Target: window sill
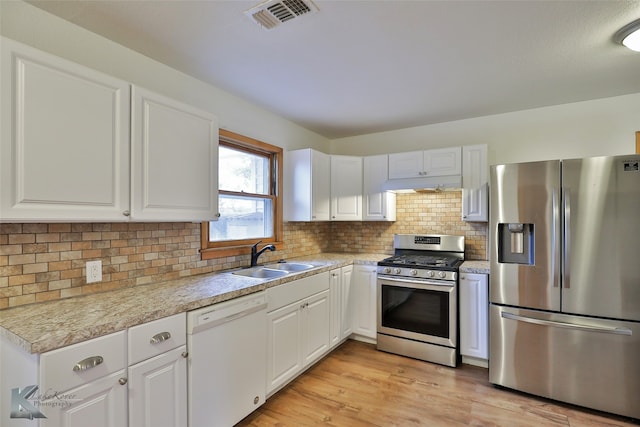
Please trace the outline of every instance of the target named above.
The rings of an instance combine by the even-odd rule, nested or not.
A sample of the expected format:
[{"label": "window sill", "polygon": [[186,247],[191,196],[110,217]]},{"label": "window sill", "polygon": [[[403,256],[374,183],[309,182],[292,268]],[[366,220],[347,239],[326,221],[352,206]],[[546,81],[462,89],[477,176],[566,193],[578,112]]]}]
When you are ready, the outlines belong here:
[{"label": "window sill", "polygon": [[[201,249],[201,260],[205,260],[222,258],[227,257],[243,255],[250,255],[251,251],[251,245],[240,245],[238,246],[234,246],[218,248],[211,248]],[[274,244],[277,251],[283,250],[285,246],[283,242],[275,242],[271,243],[264,243],[267,244]]]}]

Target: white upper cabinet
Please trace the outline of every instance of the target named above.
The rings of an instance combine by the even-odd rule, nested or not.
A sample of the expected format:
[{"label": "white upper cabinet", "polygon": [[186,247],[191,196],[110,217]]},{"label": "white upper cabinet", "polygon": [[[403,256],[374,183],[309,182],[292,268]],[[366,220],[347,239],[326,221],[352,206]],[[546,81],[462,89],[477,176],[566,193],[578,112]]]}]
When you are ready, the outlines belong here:
[{"label": "white upper cabinet", "polygon": [[330,156],[326,154],[310,149],[287,151],[285,159],[285,188],[284,219],[288,221],[330,221]]},{"label": "white upper cabinet", "polygon": [[15,42],[2,37],[1,43],[1,97],[0,116],[2,123],[0,138],[0,220],[21,222],[81,220],[92,221],[123,221],[129,219],[125,215],[129,207],[129,147],[130,87],[128,83],[82,66]]},{"label": "white upper cabinet", "polygon": [[463,221],[488,221],[488,175],[487,152],[487,145],[475,145],[462,147],[463,167],[462,214]]},{"label": "white upper cabinet", "polygon": [[462,167],[461,156],[461,147],[452,147],[440,149],[389,154],[389,179],[423,178],[437,176],[460,175]]},{"label": "white upper cabinet", "polygon": [[210,113],[138,87],[132,87],[132,178],[131,218],[135,221],[200,221],[217,219],[218,207],[218,173],[217,169],[218,149],[218,119]]},{"label": "white upper cabinet", "polygon": [[368,156],[363,158],[363,220],[368,221],[396,221],[396,196],[394,192],[388,191],[384,191],[383,187],[388,177],[388,155],[379,155],[375,156]]},{"label": "white upper cabinet", "polygon": [[338,221],[357,221],[362,220],[362,196],[363,188],[362,184],[363,180],[362,171],[362,157],[350,156],[330,155],[331,171],[331,204],[331,220]]}]

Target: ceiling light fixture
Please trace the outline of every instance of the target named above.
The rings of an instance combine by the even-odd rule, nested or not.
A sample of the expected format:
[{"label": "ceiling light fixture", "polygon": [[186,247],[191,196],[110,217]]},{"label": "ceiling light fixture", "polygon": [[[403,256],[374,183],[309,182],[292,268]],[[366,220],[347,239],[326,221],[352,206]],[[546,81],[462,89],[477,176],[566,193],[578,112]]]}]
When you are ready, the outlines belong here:
[{"label": "ceiling light fixture", "polygon": [[617,32],[615,36],[615,40],[628,48],[637,52],[640,52],[640,19],[639,19],[625,26]]}]

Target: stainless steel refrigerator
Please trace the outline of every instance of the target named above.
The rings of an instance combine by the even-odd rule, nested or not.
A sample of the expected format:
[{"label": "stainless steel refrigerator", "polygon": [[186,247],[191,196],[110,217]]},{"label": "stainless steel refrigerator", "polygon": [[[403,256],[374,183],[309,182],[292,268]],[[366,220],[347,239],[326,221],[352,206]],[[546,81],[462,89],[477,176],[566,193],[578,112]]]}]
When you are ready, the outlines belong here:
[{"label": "stainless steel refrigerator", "polygon": [[490,289],[490,351],[489,374],[492,383],[525,392],[595,409],[640,419],[640,155],[631,155],[491,166],[490,256],[491,264]]}]

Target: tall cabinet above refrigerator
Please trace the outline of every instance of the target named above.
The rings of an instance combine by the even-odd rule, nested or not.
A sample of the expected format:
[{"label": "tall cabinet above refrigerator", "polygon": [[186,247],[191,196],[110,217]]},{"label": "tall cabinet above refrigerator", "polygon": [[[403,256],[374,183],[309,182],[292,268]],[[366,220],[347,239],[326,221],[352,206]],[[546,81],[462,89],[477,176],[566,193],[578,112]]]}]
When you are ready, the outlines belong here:
[{"label": "tall cabinet above refrigerator", "polygon": [[640,293],[640,155],[630,155],[491,166],[490,257],[491,261],[490,310],[490,381],[495,384],[579,405],[640,419],[640,363]]}]

